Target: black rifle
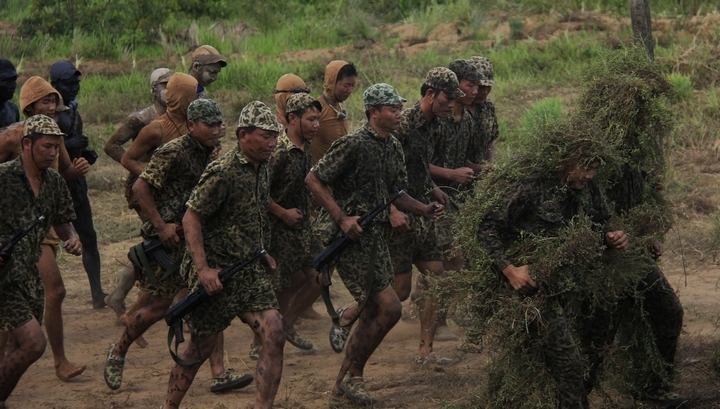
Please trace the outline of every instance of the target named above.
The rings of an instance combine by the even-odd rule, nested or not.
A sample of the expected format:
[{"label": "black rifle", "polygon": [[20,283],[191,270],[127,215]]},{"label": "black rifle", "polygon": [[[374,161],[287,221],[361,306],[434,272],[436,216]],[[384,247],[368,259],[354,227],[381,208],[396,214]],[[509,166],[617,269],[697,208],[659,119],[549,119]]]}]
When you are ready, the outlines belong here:
[{"label": "black rifle", "polygon": [[[181,260],[173,260],[165,251],[164,243],[158,238],[147,240],[131,248],[128,254],[128,258],[138,270],[142,270],[153,284],[156,284],[177,270]],[[152,256],[165,271],[165,274],[158,278],[149,263],[148,256]],[[178,225],[176,229],[176,233],[180,239],[184,239],[184,232],[182,226]]]},{"label": "black rifle", "polygon": [[[330,316],[335,324],[339,326],[339,318],[335,310],[329,297],[329,287],[331,284],[331,268],[341,253],[354,242],[344,234],[342,234],[325,248],[322,252],[315,256],[313,266],[319,274],[318,279],[321,286],[323,298]],[[357,220],[358,225],[365,231],[370,228],[379,214],[387,209],[391,204],[405,193],[404,190],[398,190],[395,195],[388,202],[379,204]],[[366,287],[371,279],[373,277],[366,277]],[[374,272],[374,265],[368,271]]]},{"label": "black rifle", "polygon": [[40,215],[25,228],[22,229],[11,237],[9,240],[0,247],[0,257],[4,266],[0,272],[0,294],[2,294],[7,274],[13,259],[13,253],[18,243],[43,220],[45,219],[44,216]]},{"label": "black rifle", "polygon": [[[182,323],[182,319],[193,311],[199,305],[206,300],[209,296],[203,286],[199,284],[199,287],[176,304],[168,309],[165,316],[165,321],[169,327],[168,344],[173,359],[179,364],[189,366],[197,363],[193,361],[189,362],[182,361],[177,355],[177,349],[180,343],[184,342]],[[221,270],[218,274],[220,281],[224,287],[231,282],[235,274],[247,267],[268,253],[263,249],[259,249],[249,260],[241,260],[226,268]],[[175,352],[173,353],[171,346],[173,335],[175,339]]]}]

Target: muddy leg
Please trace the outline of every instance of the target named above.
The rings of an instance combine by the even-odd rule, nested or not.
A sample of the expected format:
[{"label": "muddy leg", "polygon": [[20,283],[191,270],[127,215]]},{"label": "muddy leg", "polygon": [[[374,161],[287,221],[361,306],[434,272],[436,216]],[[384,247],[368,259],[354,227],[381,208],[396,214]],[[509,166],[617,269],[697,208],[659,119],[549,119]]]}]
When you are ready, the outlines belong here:
[{"label": "muddy leg", "polygon": [[271,409],[281,380],[283,364],[283,352],[285,341],[285,336],[282,326],[281,316],[277,310],[266,310],[257,312],[245,312],[241,314],[242,321],[248,324],[251,328],[260,338],[262,342],[262,346],[255,376],[256,391],[255,409]]},{"label": "muddy leg", "polygon": [[135,270],[133,266],[129,265],[124,270],[118,283],[112,293],[105,297],[104,301],[106,305],[114,311],[118,319],[126,312],[125,299],[132,288],[136,280],[135,277]]},{"label": "muddy leg", "polygon": [[[196,374],[203,362],[190,366],[183,366],[176,364],[171,371],[168,386],[166,398],[163,408],[166,409],[179,408],[181,402],[193,381]],[[201,359],[197,355],[199,346],[201,357],[206,357],[212,353],[217,343],[217,333],[212,335],[201,337],[192,336],[184,352],[180,354],[180,358],[184,360],[190,360]],[[170,304],[172,300],[168,300],[168,305]]]},{"label": "muddy leg", "polygon": [[290,329],[294,328],[295,323],[299,316],[310,307],[318,298],[321,294],[320,286],[317,282],[316,278],[318,273],[310,267],[305,267],[300,273],[302,279],[300,282],[302,285],[296,293],[292,303],[283,315],[282,321],[285,328]]},{"label": "muddy leg", "polygon": [[216,341],[215,346],[209,358],[210,365],[211,369],[211,374],[213,378],[221,378],[225,374],[224,357],[224,332],[219,332],[221,333],[216,334]]},{"label": "muddy leg", "polygon": [[[428,281],[426,278],[417,281],[425,284],[418,287],[421,291],[416,299],[420,310],[419,314],[421,327],[421,332],[419,350],[419,355],[424,358],[428,356],[433,350],[433,343],[438,324],[437,304],[434,298],[424,292]],[[445,275],[441,262],[437,261],[430,261],[426,262],[417,262],[416,265],[423,274],[429,274],[435,277],[444,277]]]},{"label": "muddy leg", "polygon": [[163,318],[173,299],[162,298],[150,295],[149,304],[134,314],[128,317],[126,326],[120,339],[113,350],[112,355],[119,357],[125,357],[131,344],[147,330],[152,325]]},{"label": "muddy leg", "polygon": [[38,360],[43,354],[46,347],[46,340],[41,328],[37,320],[34,318],[20,327],[8,332],[12,337],[17,340],[19,347],[9,354],[0,364],[0,402],[5,402],[17,384],[22,375],[24,374],[31,364]]}]

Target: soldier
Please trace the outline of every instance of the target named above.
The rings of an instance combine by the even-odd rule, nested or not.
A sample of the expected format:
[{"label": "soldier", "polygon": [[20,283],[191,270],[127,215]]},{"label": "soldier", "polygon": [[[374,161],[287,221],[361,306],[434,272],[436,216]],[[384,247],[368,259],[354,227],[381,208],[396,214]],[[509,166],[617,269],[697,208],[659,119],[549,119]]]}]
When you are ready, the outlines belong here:
[{"label": "soldier", "polygon": [[477,165],[471,167],[476,175],[489,169],[492,165],[495,155],[495,146],[494,142],[499,135],[499,128],[494,103],[487,98],[494,85],[494,70],[492,64],[487,58],[479,56],[475,56],[470,59],[473,62],[484,77],[478,81],[478,92],[473,102],[468,108],[474,119],[477,127],[476,138],[471,145],[473,150],[469,154],[469,159],[472,163]]},{"label": "soldier", "polygon": [[326,68],[324,78],[324,91],[317,99],[323,107],[320,122],[320,130],[311,144],[311,151],[314,163],[318,161],[328,150],[334,141],[349,133],[349,123],[347,110],[342,103],[347,100],[353,91],[358,75],[357,70],[353,64],[340,60],[330,61]]},{"label": "soldier", "polygon": [[[396,188],[404,188],[408,183],[401,144],[391,134],[399,126],[404,100],[390,84],[378,83],[364,91],[364,104],[368,121],[363,127],[339,139],[311,170],[305,180],[315,199],[323,208],[316,220],[323,241],[327,244],[341,232],[356,242],[344,251],[336,266],[341,279],[362,309],[355,331],[348,341],[348,347],[333,392],[336,397],[346,397],[353,402],[368,405],[375,401],[365,389],[363,373],[367,361],[384,337],[400,319],[401,303],[392,287],[393,272],[385,236],[390,228],[387,211],[379,216],[379,227],[384,233],[363,230],[357,222],[358,218],[380,203],[387,202]],[[442,213],[443,207],[436,203],[426,205],[417,201],[407,194],[403,194],[395,202],[397,207],[428,218],[434,218]],[[350,315],[339,309],[340,326],[331,328],[331,345],[336,352],[341,352],[349,333]],[[373,277],[370,282],[368,273]]]},{"label": "soldier", "polygon": [[[176,365],[171,371],[164,409],[179,407],[200,366],[214,348],[218,334],[228,327],[235,317],[239,317],[261,338],[262,344],[255,377],[256,389],[255,409],[271,408],[281,380],[285,337],[275,295],[265,272],[256,264],[238,273],[242,277],[236,277],[230,284],[223,286],[218,276],[219,270],[242,260],[248,259],[269,240],[269,226],[266,208],[269,198],[269,186],[267,161],[276,146],[278,134],[282,127],[268,107],[259,101],[253,101],[242,109],[236,132],[239,144],[209,166],[190,195],[183,223],[188,248],[181,267],[192,288],[202,285],[210,297],[192,312],[191,321],[193,332],[186,349],[181,355],[182,360],[197,360],[197,364],[190,366]],[[267,255],[261,260],[268,275],[275,271],[275,261]]]},{"label": "soldier", "polygon": [[[145,254],[141,244],[132,248],[129,255],[140,276],[139,287],[150,295],[147,305],[126,318],[126,327],[119,341],[110,346],[105,364],[104,377],[107,386],[114,390],[121,386],[125,357],[131,344],[153,324],[163,318],[173,299],[179,292],[187,287],[187,283],[177,270],[185,248],[184,243],[175,230],[180,225],[185,209],[185,202],[209,162],[210,154],[218,137],[223,120],[218,104],[211,100],[201,99],[192,102],[188,108],[187,119],[188,133],[165,144],[156,151],[145,169],[133,186],[134,191],[143,212],[148,219],[143,226],[142,233],[145,240],[160,239],[175,263],[166,269],[151,255]],[[246,386],[252,382],[252,375],[236,376],[225,371],[223,360],[223,337],[219,336],[211,359],[211,370],[213,378],[210,388],[211,392],[221,392]]]},{"label": "soldier", "polygon": [[[62,312],[62,306],[66,293],[63,279],[56,260],[57,246],[62,242],[52,227],[41,243],[41,256],[37,265],[42,282],[45,296],[44,316],[45,327],[53,356],[57,377],[62,380],[68,380],[81,374],[86,369],[85,365],[77,366],[69,362],[65,355]],[[61,95],[45,80],[36,76],[28,79],[20,90],[20,106],[25,117],[31,117],[37,115],[45,115],[53,118]],[[7,162],[19,157],[22,152],[22,142],[24,130],[24,122],[12,124],[0,137],[0,162]],[[63,143],[51,168],[59,172],[65,180],[74,180],[89,171],[89,165],[84,158],[78,158],[72,163]],[[5,345],[4,338],[0,345]]]},{"label": "soldier", "polygon": [[197,93],[199,98],[205,98],[205,88],[217,80],[218,76],[222,69],[227,66],[227,63],[216,49],[209,45],[202,45],[195,49],[191,54],[191,65],[188,74],[197,80]]},{"label": "soldier", "polygon": [[[537,290],[537,283],[529,276],[529,265],[516,265],[509,250],[527,234],[552,236],[583,209],[591,216],[594,223],[606,225],[611,215],[610,209],[603,205],[606,201],[592,180],[601,161],[591,161],[590,149],[579,143],[572,143],[558,164],[557,170],[515,182],[505,194],[500,205],[483,218],[478,229],[478,238],[490,257],[496,262],[497,273],[519,294],[530,296]],[[571,324],[563,297],[548,297],[538,315],[539,322],[531,322],[530,342],[540,342],[543,348],[545,365],[556,383],[559,408],[589,408],[583,380],[585,371],[582,355],[570,330]],[[603,239],[609,247],[622,251],[628,248],[627,234],[606,227]]]},{"label": "soldier", "polygon": [[269,249],[278,266],[278,270],[273,279],[273,285],[279,305],[287,341],[303,350],[311,350],[313,346],[312,342],[296,333],[294,325],[299,315],[316,301],[320,295],[320,288],[317,279],[317,273],[312,267],[314,256],[322,251],[322,247],[311,229],[310,222],[311,208],[310,195],[304,180],[312,165],[312,157],[309,150],[310,142],[318,132],[321,104],[306,93],[298,93],[291,96],[287,103],[286,124],[285,132],[279,137],[277,147],[268,161],[268,167],[270,182],[270,200],[268,207],[272,229],[272,243]]},{"label": "soldier", "polygon": [[6,127],[16,122],[19,122],[20,118],[18,107],[10,101],[12,99],[17,86],[17,80],[18,76],[14,65],[8,60],[4,59],[0,59],[0,128]]},{"label": "soldier", "polygon": [[[67,136],[64,143],[72,161],[83,156],[92,166],[97,158],[97,154],[93,151],[87,149],[89,140],[83,133],[83,122],[78,110],[78,106],[75,99],[80,89],[81,73],[69,62],[64,61],[54,63],[50,69],[50,83],[59,92],[62,97],[65,107],[57,112],[57,122],[60,128]],[[93,307],[97,309],[105,307],[104,298],[108,295],[102,291],[101,276],[101,264],[97,241],[97,237],[92,218],[92,210],[88,196],[88,188],[86,178],[82,176],[76,179],[67,181],[71,194],[76,215],[73,225],[79,236],[84,248],[82,257],[83,263],[90,285]]]},{"label": "soldier", "polygon": [[279,78],[273,92],[276,105],[276,118],[283,126],[287,126],[287,121],[285,117],[286,113],[286,107],[288,99],[293,95],[297,93],[305,93],[309,95],[310,91],[303,79],[294,74],[285,74]]},{"label": "soldier", "polygon": [[0,331],[7,331],[16,342],[16,348],[10,352],[0,364],[0,407],[5,407],[5,402],[26,370],[43,355],[47,342],[40,326],[43,318],[43,287],[36,265],[40,258],[40,244],[52,226],[63,241],[63,248],[72,255],[81,255],[82,246],[70,223],[74,216],[72,201],[65,182],[59,174],[50,168],[58,154],[64,135],[52,119],[43,115],[37,115],[28,119],[24,125],[21,157],[0,165],[0,189],[4,192],[2,200],[3,217],[0,223],[0,242],[4,242],[18,231],[26,227],[41,214],[44,218],[39,227],[31,231],[17,246],[10,266],[3,266],[2,291],[0,298]]},{"label": "soldier", "polygon": [[[453,72],[443,66],[430,70],[421,89],[422,98],[411,108],[404,111],[400,125],[394,135],[402,143],[408,175],[408,194],[427,204],[430,197],[445,206],[449,205],[447,194],[438,188],[430,176],[429,166],[440,120],[451,114],[456,98],[462,98],[465,94],[460,90],[457,78]],[[393,231],[388,239],[388,244],[395,274],[395,290],[401,302],[409,298],[412,281],[412,264],[416,266],[423,276],[445,277],[443,266],[443,249],[438,243],[435,222],[421,219],[414,215],[406,215],[393,207],[390,217]],[[433,343],[437,326],[436,304],[430,295],[423,298],[423,288],[428,285],[427,280],[420,280],[412,299],[420,304],[421,337],[416,363],[430,362],[440,364],[449,364],[453,362],[433,352]]]}]

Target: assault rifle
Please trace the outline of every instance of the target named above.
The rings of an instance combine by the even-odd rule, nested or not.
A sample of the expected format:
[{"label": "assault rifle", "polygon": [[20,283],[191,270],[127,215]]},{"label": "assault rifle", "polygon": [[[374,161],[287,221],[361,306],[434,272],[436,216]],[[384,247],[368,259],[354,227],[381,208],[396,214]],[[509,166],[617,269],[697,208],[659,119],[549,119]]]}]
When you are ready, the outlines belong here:
[{"label": "assault rifle", "polygon": [[[128,257],[138,268],[145,270],[151,274],[149,278],[154,284],[162,280],[155,277],[151,268],[144,268],[148,265],[147,257],[152,255],[153,257],[163,269],[167,271],[176,269],[175,264],[180,262],[177,260],[173,260],[164,250],[164,243],[159,238],[147,240],[131,248]],[[176,233],[180,239],[184,238],[184,232],[182,226],[178,225],[176,228]]]},{"label": "assault rifle", "polygon": [[[182,364],[180,359],[177,355],[177,349],[180,343],[184,342],[182,323],[182,319],[193,311],[199,305],[206,300],[209,296],[203,286],[199,284],[199,287],[176,304],[168,309],[165,316],[165,321],[169,327],[168,342],[169,349],[174,335],[175,341],[175,353],[170,349],[171,354],[173,358],[177,363]],[[221,270],[218,274],[220,281],[224,287],[231,282],[235,274],[249,266],[267,254],[266,250],[260,249],[249,260],[241,260],[226,268]],[[193,365],[193,363],[185,363],[185,365]]]},{"label": "assault rifle", "polygon": [[20,241],[41,222],[46,218],[40,214],[35,220],[30,223],[27,227],[22,229],[11,237],[9,240],[0,247],[0,258],[2,261],[2,269],[0,272],[0,294],[2,294],[7,274],[12,261],[15,248]]}]

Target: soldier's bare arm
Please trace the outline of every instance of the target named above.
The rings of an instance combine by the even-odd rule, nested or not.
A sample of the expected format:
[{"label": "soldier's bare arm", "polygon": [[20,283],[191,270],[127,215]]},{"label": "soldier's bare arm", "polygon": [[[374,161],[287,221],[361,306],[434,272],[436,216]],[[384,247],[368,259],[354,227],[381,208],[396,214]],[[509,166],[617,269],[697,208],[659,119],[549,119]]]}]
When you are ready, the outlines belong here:
[{"label": "soldier's bare arm", "polygon": [[132,114],[126,118],[117,130],[113,133],[104,146],[104,152],[114,160],[119,163],[121,163],[122,158],[126,151],[123,147],[123,145],[138,135],[138,134],[146,124],[136,115],[138,114]]},{"label": "soldier's bare arm", "polygon": [[122,155],[121,163],[131,174],[140,175],[146,166],[139,160],[152,152],[161,144],[162,138],[161,127],[155,123],[151,124],[143,128],[123,156]]},{"label": "soldier's bare arm", "polygon": [[340,227],[344,234],[354,240],[358,239],[363,233],[362,228],[358,225],[357,220],[360,216],[347,216],[342,210],[332,196],[329,187],[317,177],[314,173],[310,172],[306,177],[305,182],[313,195],[315,201],[329,212],[331,216]]},{"label": "soldier's bare arm", "polygon": [[180,243],[180,239],[176,231],[177,225],[173,223],[166,223],[162,218],[156,206],[151,186],[148,182],[141,178],[138,178],[133,185],[132,189],[144,215],[148,218],[157,231],[160,239],[165,247],[171,248],[175,247]]},{"label": "soldier's bare arm", "polygon": [[429,166],[430,170],[430,174],[433,179],[444,179],[451,180],[457,183],[464,184],[472,182],[475,172],[469,167],[464,167],[456,169],[449,169],[441,167],[436,165],[430,164]]},{"label": "soldier's bare arm", "polygon": [[88,172],[90,168],[87,159],[81,158],[76,159],[75,164],[71,159],[63,143],[60,147],[58,162],[58,171],[65,180],[74,180],[79,178]]},{"label": "soldier's bare arm", "polygon": [[77,234],[70,223],[64,223],[53,226],[59,238],[64,241],[63,248],[69,253],[78,256],[82,254],[82,245]]},{"label": "soldier's bare arm", "polygon": [[275,202],[274,200],[270,199],[267,207],[267,211],[279,218],[289,227],[294,227],[304,219],[304,215],[299,209],[295,208],[286,209]]},{"label": "soldier's bare arm", "polygon": [[394,203],[398,208],[432,219],[439,217],[444,213],[444,207],[436,202],[431,203],[427,205],[418,201],[407,194],[402,194]]},{"label": "soldier's bare arm", "polygon": [[14,154],[18,150],[14,148],[14,144],[7,138],[0,138],[0,163],[3,163],[13,159]]},{"label": "soldier's bare arm", "polygon": [[183,218],[183,228],[187,247],[197,271],[199,280],[209,295],[213,295],[221,291],[223,287],[218,275],[219,269],[209,267],[207,261],[202,234],[202,218],[194,209],[188,208]]}]

